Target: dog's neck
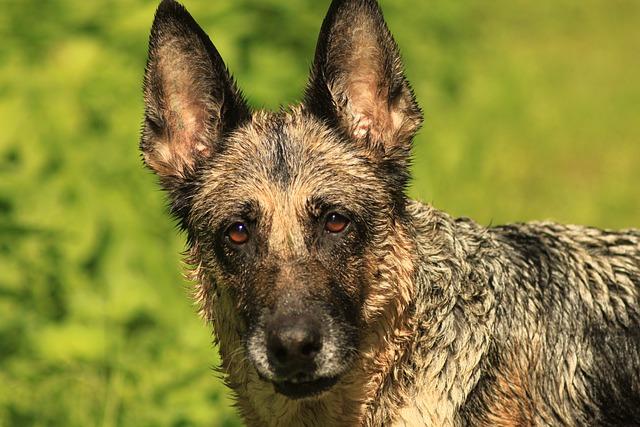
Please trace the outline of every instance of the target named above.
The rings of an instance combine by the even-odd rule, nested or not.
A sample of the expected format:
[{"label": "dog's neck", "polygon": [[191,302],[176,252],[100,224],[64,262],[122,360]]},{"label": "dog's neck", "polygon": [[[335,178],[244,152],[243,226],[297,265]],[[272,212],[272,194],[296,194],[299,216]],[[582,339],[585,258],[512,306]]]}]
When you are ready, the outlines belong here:
[{"label": "dog's neck", "polygon": [[[413,294],[403,316],[398,316],[398,324],[407,326],[408,330],[388,329],[390,336],[407,336],[394,350],[396,360],[384,366],[393,367],[402,366],[401,370],[391,370],[383,380],[372,411],[368,412],[364,425],[427,425],[450,426],[459,424],[458,412],[480,378],[480,359],[488,352],[490,330],[494,323],[495,294],[488,290],[488,277],[475,274],[470,267],[476,259],[482,259],[481,253],[488,241],[478,239],[478,225],[469,221],[456,221],[445,213],[413,201],[407,208],[412,220],[410,234],[415,242],[415,251],[412,257],[416,267],[412,276]],[[392,338],[381,342],[393,342]]]},{"label": "dog's neck", "polygon": [[[306,425],[312,420],[318,425],[424,425],[455,425],[458,410],[479,378],[479,361],[489,345],[486,337],[493,322],[493,303],[481,283],[474,283],[470,272],[461,270],[457,261],[473,248],[462,247],[456,236],[456,224],[448,216],[429,207],[412,202],[409,206],[410,224],[395,224],[384,248],[380,248],[376,273],[377,295],[365,308],[371,330],[353,367],[334,388],[317,399],[291,400],[274,392],[272,385],[260,380],[244,353],[239,332],[230,326],[241,324],[227,295],[218,293],[205,272],[196,268],[192,273],[198,284],[197,296],[204,318],[213,324],[222,359],[222,369],[226,374],[226,382],[237,396],[240,412],[249,425],[270,425],[277,426]],[[473,317],[475,324],[481,318],[485,333],[467,325]],[[197,250],[192,261],[197,266]]]}]

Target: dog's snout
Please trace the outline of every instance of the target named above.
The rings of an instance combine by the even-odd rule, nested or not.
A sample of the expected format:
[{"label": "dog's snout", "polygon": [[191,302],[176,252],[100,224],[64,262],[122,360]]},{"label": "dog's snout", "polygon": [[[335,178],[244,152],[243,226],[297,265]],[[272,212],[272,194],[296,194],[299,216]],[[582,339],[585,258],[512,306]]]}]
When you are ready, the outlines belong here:
[{"label": "dog's snout", "polygon": [[307,315],[297,316],[278,316],[268,325],[267,336],[267,348],[268,358],[277,370],[288,377],[299,375],[310,374],[315,370],[315,357],[320,352],[322,345],[322,336],[319,323],[312,317]]}]

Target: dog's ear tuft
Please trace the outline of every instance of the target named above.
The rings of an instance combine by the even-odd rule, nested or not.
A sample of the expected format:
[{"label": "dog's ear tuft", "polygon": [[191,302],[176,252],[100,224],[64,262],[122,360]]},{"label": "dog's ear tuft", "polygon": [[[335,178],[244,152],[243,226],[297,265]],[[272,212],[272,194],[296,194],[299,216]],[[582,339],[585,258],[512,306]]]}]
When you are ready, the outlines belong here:
[{"label": "dog's ear tuft", "polygon": [[364,141],[373,152],[388,156],[401,152],[408,155],[412,139],[422,123],[422,114],[404,72],[398,48],[385,22],[379,6],[375,0],[334,0],[322,25],[310,78],[304,101],[305,109],[338,127],[356,141]]},{"label": "dog's ear tuft", "polygon": [[151,32],[149,44],[149,53],[144,80],[145,117],[140,145],[146,164],[160,176],[166,178],[182,178],[195,168],[199,160],[212,155],[219,147],[222,137],[250,117],[250,111],[235,83],[225,66],[218,52],[208,37],[182,5],[172,0],[163,0],[157,10]]}]

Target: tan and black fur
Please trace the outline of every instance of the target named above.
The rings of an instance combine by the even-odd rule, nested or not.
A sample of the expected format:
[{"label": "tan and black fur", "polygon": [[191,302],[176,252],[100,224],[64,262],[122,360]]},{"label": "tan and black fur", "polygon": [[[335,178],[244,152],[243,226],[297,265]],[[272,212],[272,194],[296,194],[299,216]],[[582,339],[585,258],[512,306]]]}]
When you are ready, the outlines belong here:
[{"label": "tan and black fur", "polygon": [[159,177],[175,215],[188,237],[188,263],[203,317],[212,324],[222,358],[222,369],[246,424],[258,426],[421,425],[437,426],[628,425],[640,424],[640,230],[610,231],[548,223],[522,224],[485,228],[467,219],[458,219],[406,197],[411,142],[423,119],[404,74],[398,50],[375,0],[334,0],[322,27],[310,79],[302,104],[277,112],[253,111],[247,105],[211,41],[181,5],[165,0],[159,7],[153,25],[144,84],[145,116],[141,146],[145,162]]}]

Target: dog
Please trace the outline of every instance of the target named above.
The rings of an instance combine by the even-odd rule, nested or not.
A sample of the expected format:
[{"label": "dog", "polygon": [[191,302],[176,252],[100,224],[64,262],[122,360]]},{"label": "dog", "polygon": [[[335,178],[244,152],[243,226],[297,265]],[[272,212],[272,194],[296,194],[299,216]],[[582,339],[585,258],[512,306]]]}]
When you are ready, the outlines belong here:
[{"label": "dog", "polygon": [[366,426],[417,425],[440,426],[640,425],[640,230],[611,231],[549,223],[526,223],[485,228],[468,219],[459,219],[406,197],[412,140],[422,123],[423,115],[405,75],[397,46],[375,0],[334,0],[322,25],[309,81],[301,104],[278,112],[252,111],[211,41],[183,6],[172,0],[163,0],[157,11],[151,31],[144,85],[145,113],[140,147],[146,164],[156,175],[169,198],[171,212],[187,235],[189,273],[203,317],[213,326],[225,376],[245,423],[257,426]]}]

